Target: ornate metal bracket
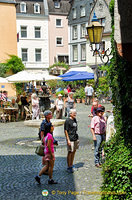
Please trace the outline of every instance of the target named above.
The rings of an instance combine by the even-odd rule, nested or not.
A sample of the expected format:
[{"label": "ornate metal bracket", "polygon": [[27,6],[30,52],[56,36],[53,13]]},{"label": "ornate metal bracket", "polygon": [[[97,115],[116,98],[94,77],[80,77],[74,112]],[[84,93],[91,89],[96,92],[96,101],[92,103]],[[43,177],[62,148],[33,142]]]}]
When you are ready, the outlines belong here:
[{"label": "ornate metal bracket", "polygon": [[109,60],[109,55],[110,57],[111,53],[109,49],[109,48],[105,51],[102,53],[100,50],[100,44],[98,50],[97,47],[94,49],[93,50],[93,45],[91,44],[90,43],[91,51],[93,51],[93,56],[98,55],[99,56],[101,60],[105,65],[108,64]]}]

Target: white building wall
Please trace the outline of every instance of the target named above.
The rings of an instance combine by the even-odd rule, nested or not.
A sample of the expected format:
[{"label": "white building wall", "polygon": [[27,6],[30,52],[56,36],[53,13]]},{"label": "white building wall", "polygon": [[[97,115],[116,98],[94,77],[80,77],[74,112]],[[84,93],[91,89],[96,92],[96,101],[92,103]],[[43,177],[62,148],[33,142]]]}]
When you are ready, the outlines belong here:
[{"label": "white building wall", "polygon": [[[22,48],[27,48],[28,50],[28,60],[27,62],[23,62],[26,68],[29,69],[44,69],[49,67],[49,54],[48,35],[48,19],[40,18],[41,19],[35,18],[25,18],[17,17],[17,33],[19,33],[19,42],[17,43],[18,47],[18,55],[21,59],[22,58],[21,51]],[[36,48],[41,49],[41,62],[36,62],[35,59],[35,50]],[[20,34],[21,28],[21,26],[27,26],[27,38],[21,38],[21,32]],[[36,26],[41,27],[41,38],[35,38],[35,36],[34,27],[38,27]]]}]

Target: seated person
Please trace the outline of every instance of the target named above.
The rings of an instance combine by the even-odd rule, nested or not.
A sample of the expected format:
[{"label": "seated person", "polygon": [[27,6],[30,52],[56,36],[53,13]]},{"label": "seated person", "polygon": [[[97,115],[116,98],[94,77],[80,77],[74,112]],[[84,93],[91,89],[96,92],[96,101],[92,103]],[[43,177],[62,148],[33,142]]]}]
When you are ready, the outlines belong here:
[{"label": "seated person", "polygon": [[11,102],[10,107],[14,108],[16,109],[11,111],[14,116],[15,114],[15,118],[17,122],[18,120],[18,105],[15,100],[16,99],[12,99],[12,104]]}]

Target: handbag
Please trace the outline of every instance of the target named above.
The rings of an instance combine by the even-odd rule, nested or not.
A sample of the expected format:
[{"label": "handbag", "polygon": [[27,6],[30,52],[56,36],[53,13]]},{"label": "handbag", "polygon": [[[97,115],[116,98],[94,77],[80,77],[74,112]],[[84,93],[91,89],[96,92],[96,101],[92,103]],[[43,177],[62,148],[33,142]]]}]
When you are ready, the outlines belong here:
[{"label": "handbag", "polygon": [[41,156],[45,156],[44,151],[44,145],[40,144],[42,145],[37,146],[35,152],[37,155]]}]

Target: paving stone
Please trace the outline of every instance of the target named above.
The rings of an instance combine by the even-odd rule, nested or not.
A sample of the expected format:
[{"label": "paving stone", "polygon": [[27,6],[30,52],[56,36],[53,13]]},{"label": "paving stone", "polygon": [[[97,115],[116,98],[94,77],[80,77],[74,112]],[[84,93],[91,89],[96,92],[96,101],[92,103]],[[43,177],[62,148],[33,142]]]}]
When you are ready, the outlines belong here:
[{"label": "paving stone", "polygon": [[[38,128],[26,127],[23,122],[0,123],[0,186],[0,200],[39,200],[43,199],[50,200],[93,200],[99,199],[100,195],[94,194],[88,194],[88,192],[99,192],[102,181],[101,170],[94,167],[94,150],[92,150],[93,143],[91,134],[88,125],[90,125],[90,119],[87,117],[90,112],[90,106],[79,104],[77,108],[78,132],[80,137],[80,147],[75,156],[75,160],[74,164],[77,169],[73,174],[68,174],[66,170],[67,167],[66,162],[67,150],[65,138],[64,133],[64,127],[56,127],[55,130],[54,135],[60,143],[59,147],[57,147],[55,152],[56,158],[53,176],[56,181],[58,181],[58,185],[48,185],[48,176],[42,176],[41,181],[41,186],[36,183],[34,178],[38,173],[42,166],[41,163],[41,158],[34,153],[36,145],[35,141],[38,141]],[[42,196],[42,190],[48,190],[49,194],[47,197]],[[105,105],[109,108],[111,107],[110,103],[109,105]]]}]

